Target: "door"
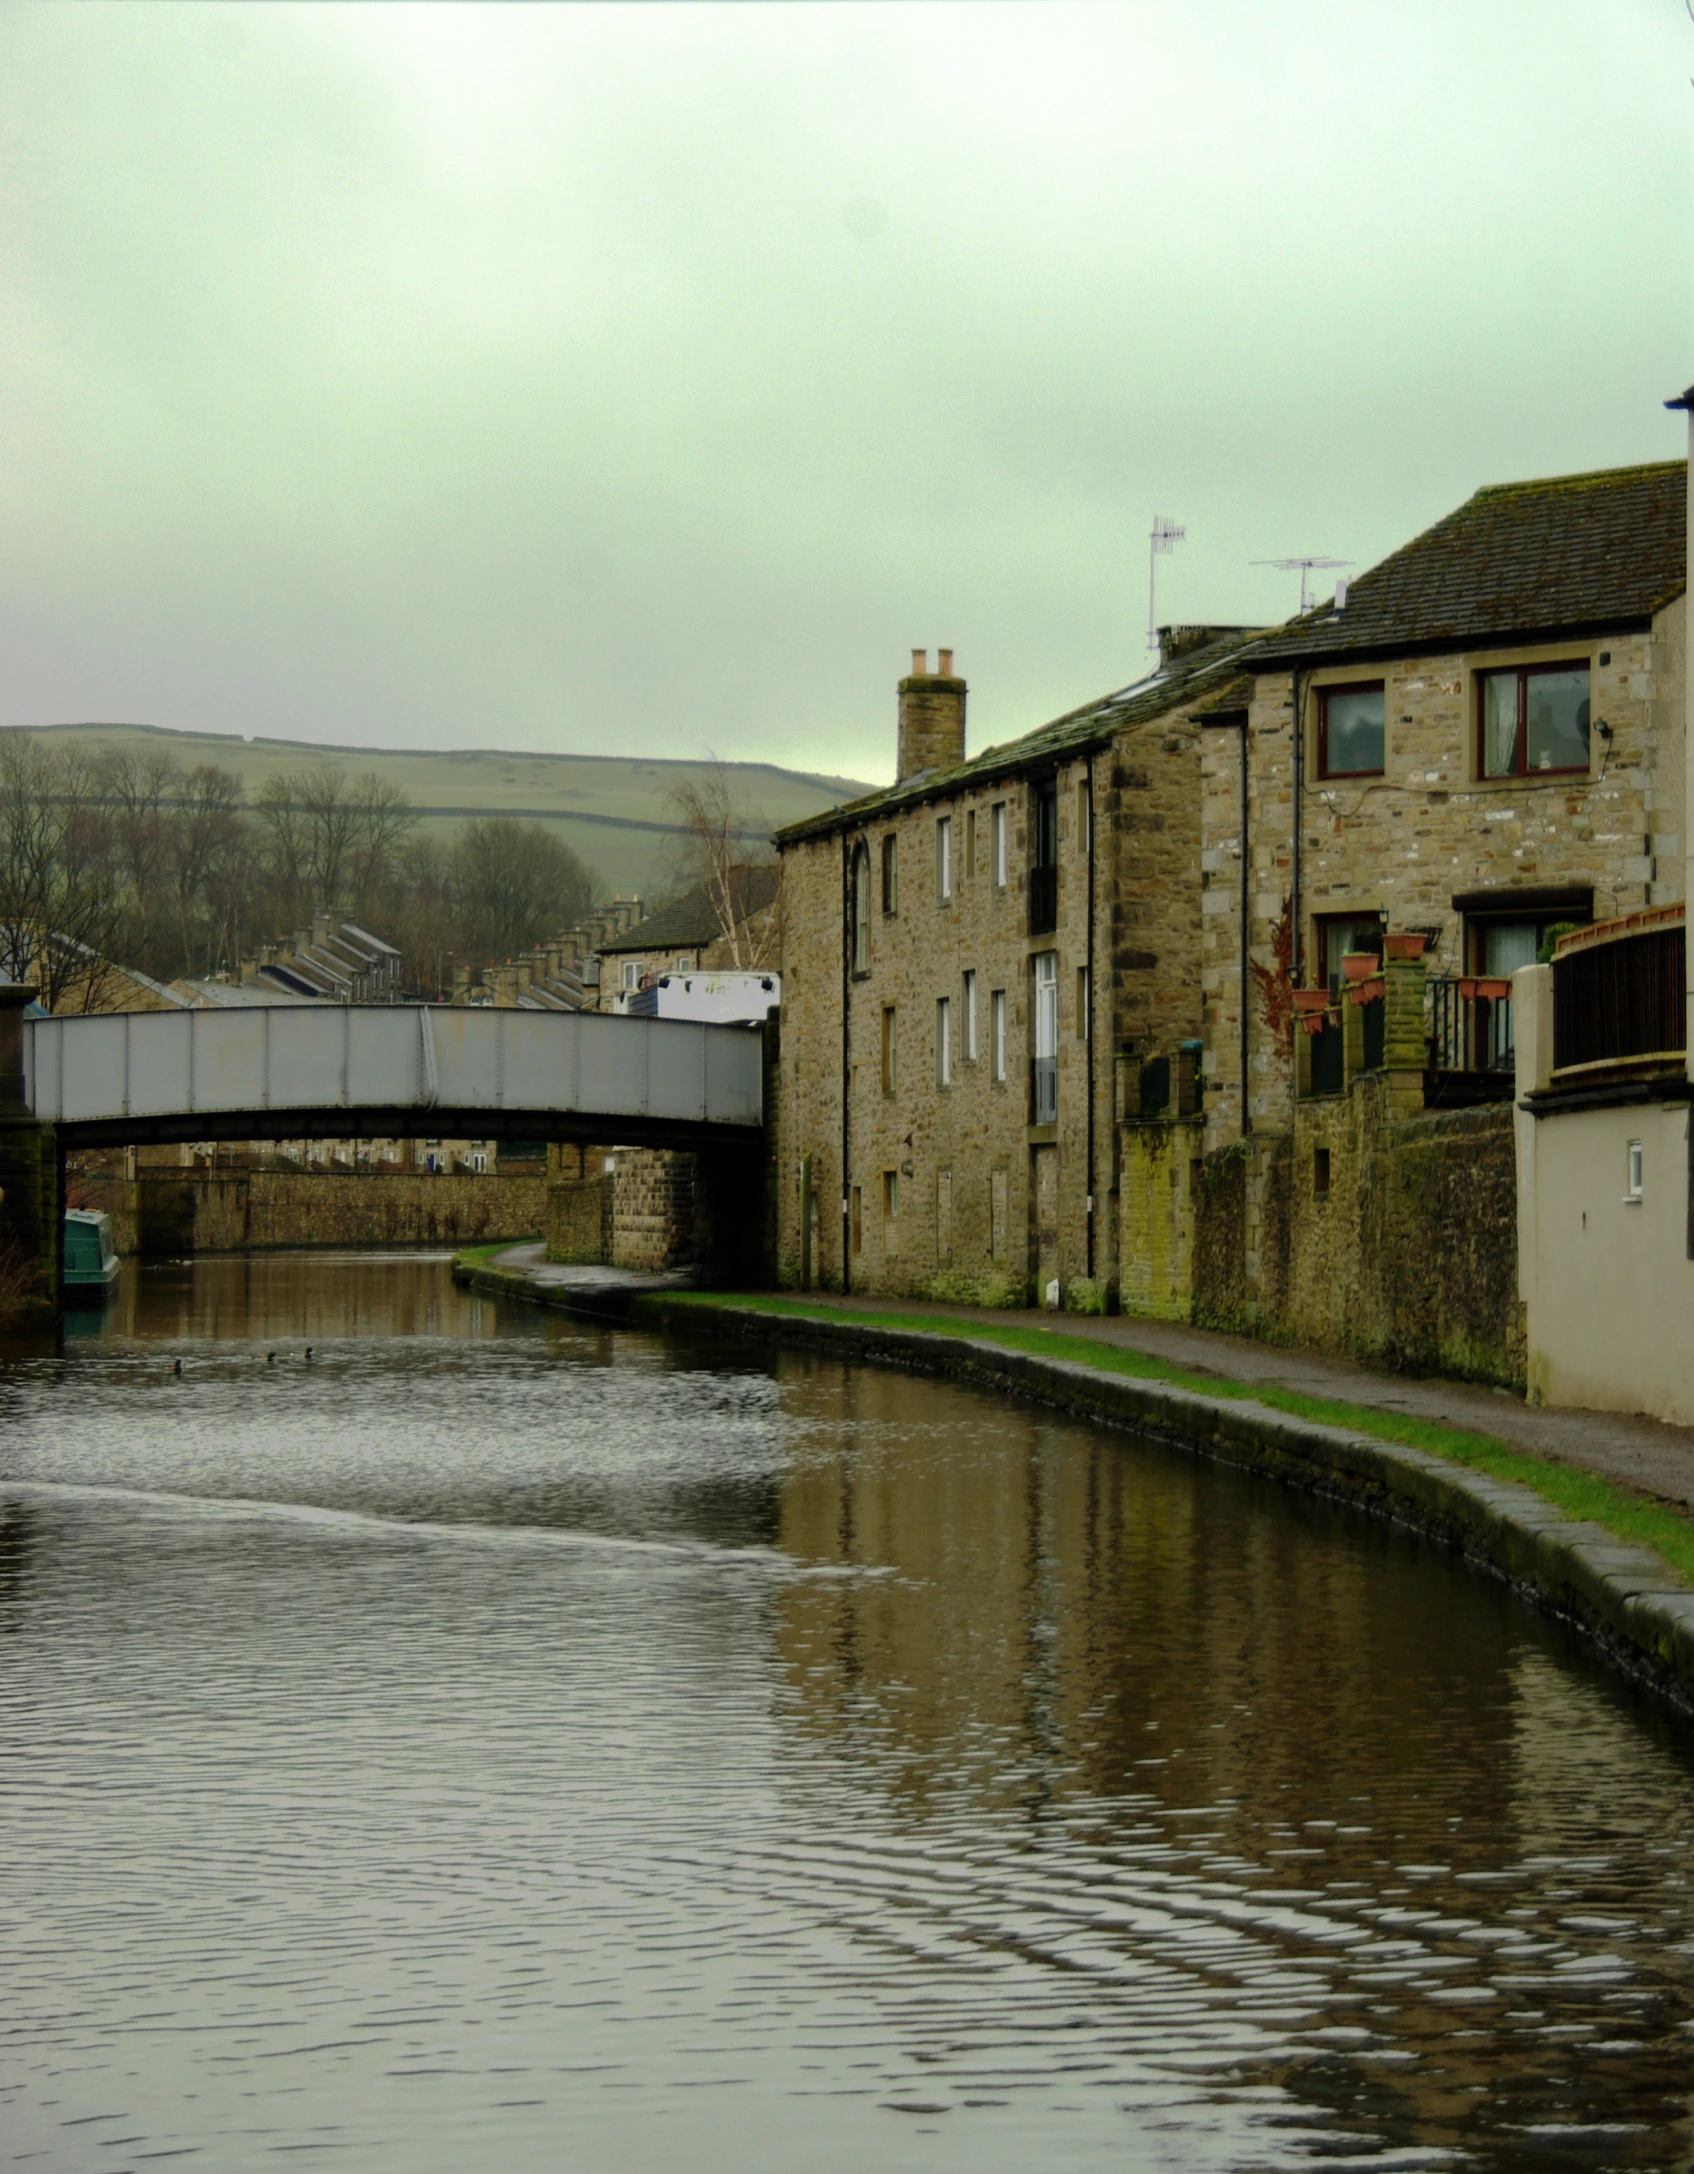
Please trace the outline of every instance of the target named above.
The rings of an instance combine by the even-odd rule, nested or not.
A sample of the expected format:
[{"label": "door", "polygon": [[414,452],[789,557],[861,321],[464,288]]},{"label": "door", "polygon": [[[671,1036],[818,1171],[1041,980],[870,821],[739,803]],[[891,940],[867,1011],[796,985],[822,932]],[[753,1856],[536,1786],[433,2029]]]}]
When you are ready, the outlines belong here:
[{"label": "door", "polygon": [[1038,1303],[1055,1309],[1059,1304],[1061,1270],[1059,1240],[1058,1188],[1058,1148],[1048,1146],[1032,1149],[1031,1196],[1034,1228],[1032,1250],[1035,1259]]}]

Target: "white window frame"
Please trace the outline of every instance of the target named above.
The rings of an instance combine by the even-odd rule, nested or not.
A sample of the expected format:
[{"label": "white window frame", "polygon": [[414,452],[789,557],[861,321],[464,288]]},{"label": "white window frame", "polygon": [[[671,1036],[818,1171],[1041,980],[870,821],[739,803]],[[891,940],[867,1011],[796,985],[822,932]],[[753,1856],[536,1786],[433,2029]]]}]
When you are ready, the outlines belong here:
[{"label": "white window frame", "polygon": [[938,896],[942,902],[950,901],[953,895],[952,832],[952,816],[938,817],[936,828]]},{"label": "white window frame", "polygon": [[965,970],[963,977],[963,1054],[966,1061],[974,1063],[979,1058],[977,970]]},{"label": "white window frame", "polygon": [[629,992],[639,989],[642,970],[642,962],[638,960],[626,960],[622,963],[621,976],[622,991]]},{"label": "white window frame", "polygon": [[944,996],[937,999],[937,1084],[943,1088],[950,1087],[952,1079],[951,999]]},{"label": "white window frame", "polygon": [[1628,1141],[1626,1155],[1626,1183],[1625,1204],[1640,1205],[1644,1195],[1644,1161],[1643,1144],[1640,1139]]},{"label": "white window frame", "polygon": [[1008,1011],[1007,990],[1001,989],[991,992],[991,1067],[993,1081],[1003,1084],[1007,1077]]},{"label": "white window frame", "polygon": [[1056,951],[1037,953],[1032,960],[1034,989],[1033,1054],[1038,1059],[1056,1058],[1059,1053],[1059,995]]},{"label": "white window frame", "polygon": [[991,821],[991,879],[994,888],[1003,889],[1008,884],[1009,852],[1007,802],[1001,801],[993,804],[990,811]]}]

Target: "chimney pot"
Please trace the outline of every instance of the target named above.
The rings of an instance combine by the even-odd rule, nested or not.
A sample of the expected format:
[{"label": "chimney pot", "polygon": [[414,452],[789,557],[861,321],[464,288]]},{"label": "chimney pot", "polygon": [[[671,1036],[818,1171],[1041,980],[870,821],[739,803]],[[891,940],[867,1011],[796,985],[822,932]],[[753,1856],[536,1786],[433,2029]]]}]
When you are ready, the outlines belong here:
[{"label": "chimney pot", "polygon": [[933,678],[926,671],[927,652],[913,651],[913,674],[899,684],[896,782],[926,773],[953,768],[964,760],[966,689],[951,676],[951,651],[939,651],[941,673]]},{"label": "chimney pot", "polygon": [[938,652],[937,674],[941,677],[951,677],[953,670],[953,653],[951,648],[941,648]]}]

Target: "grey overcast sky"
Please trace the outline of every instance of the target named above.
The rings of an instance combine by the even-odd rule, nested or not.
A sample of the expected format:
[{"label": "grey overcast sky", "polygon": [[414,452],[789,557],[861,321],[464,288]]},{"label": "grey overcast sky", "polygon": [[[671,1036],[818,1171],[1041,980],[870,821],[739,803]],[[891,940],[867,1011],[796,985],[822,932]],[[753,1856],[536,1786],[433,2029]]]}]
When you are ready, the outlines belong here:
[{"label": "grey overcast sky", "polygon": [[1140,0],[1088,5],[925,4],[484,6],[13,5],[0,12],[0,630],[6,723],[102,718],[337,741],[758,757],[879,779],[892,765],[893,685],[913,644],[951,643],[971,684],[971,746],[1023,731],[1145,669],[1147,531],[1155,512],[1187,523],[1188,540],[1161,568],[1161,619],[1281,618],[1297,583],[1249,562],[1304,551],[1371,563],[1483,482],[1675,455],[1683,432],[1659,402],[1694,378],[1694,23],[1677,0]]}]

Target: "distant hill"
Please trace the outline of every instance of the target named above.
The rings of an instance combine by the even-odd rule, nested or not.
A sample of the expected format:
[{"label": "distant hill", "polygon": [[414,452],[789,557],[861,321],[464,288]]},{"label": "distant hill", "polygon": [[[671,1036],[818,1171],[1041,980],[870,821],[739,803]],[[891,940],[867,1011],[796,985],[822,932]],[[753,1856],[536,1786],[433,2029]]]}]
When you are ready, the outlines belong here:
[{"label": "distant hill", "polygon": [[[353,774],[370,771],[406,790],[425,830],[448,834],[469,817],[499,814],[545,823],[562,837],[592,870],[602,895],[634,891],[650,896],[663,887],[678,833],[667,799],[681,779],[706,773],[707,763],[616,755],[548,754],[485,750],[441,752],[360,747],[177,730],[146,725],[89,723],[33,728],[41,737],[103,750],[163,743],[184,767],[212,762],[241,776],[251,798],[270,776],[316,764],[338,766]],[[756,763],[725,763],[748,807],[772,829],[871,790],[859,781]]]}]

